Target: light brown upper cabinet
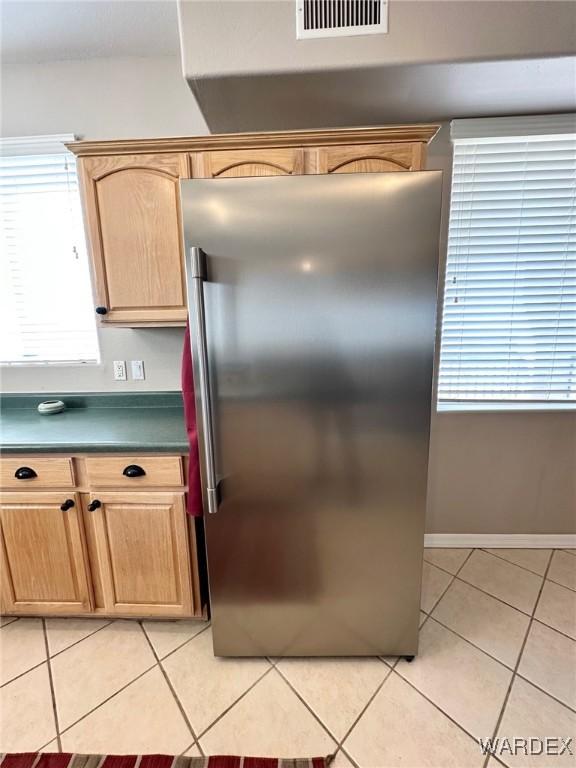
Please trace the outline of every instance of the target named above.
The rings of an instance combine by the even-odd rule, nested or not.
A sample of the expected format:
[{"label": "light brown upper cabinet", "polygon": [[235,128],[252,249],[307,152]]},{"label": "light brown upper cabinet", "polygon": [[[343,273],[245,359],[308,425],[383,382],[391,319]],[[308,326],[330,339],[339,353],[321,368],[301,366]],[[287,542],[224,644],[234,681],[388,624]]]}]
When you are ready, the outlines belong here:
[{"label": "light brown upper cabinet", "polygon": [[86,227],[93,266],[97,309],[105,323],[131,326],[183,324],[186,318],[185,274],[182,249],[179,180],[188,177],[214,179],[257,176],[285,177],[304,174],[354,173],[422,170],[425,166],[425,148],[438,130],[438,125],[398,126],[214,135],[180,138],[75,142],[66,146],[77,156],[83,192]]},{"label": "light brown upper cabinet", "polygon": [[414,171],[423,169],[425,147],[421,142],[407,143],[374,144],[355,146],[342,146],[320,147],[308,150],[308,172],[322,174]]},{"label": "light brown upper cabinet", "polygon": [[0,508],[0,576],[3,609],[6,613],[27,614],[75,614],[91,611],[87,563],[80,525],[80,503],[78,494],[64,491],[58,492],[39,492],[33,493],[3,493]]},{"label": "light brown upper cabinet", "polygon": [[192,176],[196,178],[219,178],[299,175],[304,173],[304,150],[300,148],[270,148],[272,149],[235,150],[195,153],[191,155],[192,167]]},{"label": "light brown upper cabinet", "polygon": [[95,282],[96,311],[105,322],[134,325],[142,323],[162,324],[181,323],[186,320],[186,297],[181,226],[179,180],[188,176],[188,159],[186,154],[170,154],[166,153],[87,157],[80,166],[87,232]]}]

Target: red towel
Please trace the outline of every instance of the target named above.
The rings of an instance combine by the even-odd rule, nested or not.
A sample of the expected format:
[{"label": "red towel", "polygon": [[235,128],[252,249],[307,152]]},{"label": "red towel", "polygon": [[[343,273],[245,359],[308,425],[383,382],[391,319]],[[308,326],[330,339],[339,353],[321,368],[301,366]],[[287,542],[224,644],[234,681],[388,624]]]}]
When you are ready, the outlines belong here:
[{"label": "red towel", "polygon": [[199,466],[199,456],[193,374],[192,355],[189,327],[187,323],[185,334],[182,361],[182,390],[185,422],[189,444],[189,468],[187,506],[188,514],[195,517],[199,517],[203,515],[201,484]]}]

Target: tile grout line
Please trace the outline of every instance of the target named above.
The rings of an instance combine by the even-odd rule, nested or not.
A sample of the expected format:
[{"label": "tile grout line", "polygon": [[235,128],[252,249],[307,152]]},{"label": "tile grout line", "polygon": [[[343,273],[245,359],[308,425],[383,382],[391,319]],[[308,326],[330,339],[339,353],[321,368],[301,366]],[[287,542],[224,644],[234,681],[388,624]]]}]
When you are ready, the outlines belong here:
[{"label": "tile grout line", "polygon": [[[374,658],[378,658],[388,669],[387,673],[355,720],[339,742],[324,724],[319,717],[311,708],[276,665],[274,667],[302,702],[336,742],[338,746],[336,752],[342,750],[351,762],[358,768],[357,764],[346,751],[343,746],[346,740],[392,673],[394,672],[402,657],[398,656],[392,664],[387,663],[381,655]],[[431,616],[431,614],[452,584],[457,575],[444,571],[450,575],[451,579],[433,605],[429,614],[422,610],[426,617],[422,623],[418,628],[418,634],[422,627]],[[474,550],[472,548],[456,572],[458,573],[471,556]],[[430,565],[435,565],[427,562]]]},{"label": "tile grout line", "polygon": [[[512,561],[497,554],[493,551],[489,551],[485,548],[479,548],[486,554],[494,556],[502,561],[527,571],[532,574],[542,578],[544,573],[539,573],[531,569]],[[570,586],[564,583],[555,580],[548,575],[547,580],[557,585],[565,588],[573,592],[576,592],[576,588]],[[553,560],[555,552],[569,552],[567,550],[556,548],[549,548],[548,550],[551,554]],[[550,571],[551,560],[545,569],[546,574]],[[518,548],[520,552],[526,549],[531,549],[529,548]],[[539,551],[546,551],[546,549],[542,550],[536,550]]]},{"label": "tile grout line", "polygon": [[59,754],[62,752],[62,746],[60,734],[59,722],[56,699],[52,669],[50,661],[48,637],[45,618],[42,618],[42,624],[45,647],[47,668],[48,672],[51,697],[55,729],[56,733],[56,740]]},{"label": "tile grout line", "polygon": [[[459,723],[447,713],[435,702],[420,690],[409,680],[404,677],[397,669],[400,660],[400,656],[391,671],[414,690],[427,701],[444,716],[477,744],[478,740]],[[455,574],[450,574],[452,578],[431,609],[430,613],[426,614],[426,618],[419,627],[419,633],[430,618],[438,623],[436,619],[432,617],[432,614],[451,586],[458,577],[458,575],[462,569],[476,550],[472,548],[465,559],[457,570]],[[453,631],[448,628],[448,631]]]},{"label": "tile grout line", "polygon": [[275,671],[279,674],[281,678],[288,686],[302,703],[329,735],[337,746],[336,752],[339,746],[339,740],[330,730],[327,725],[323,722],[319,716],[305,700],[299,692],[285,676],[279,668],[275,666]]},{"label": "tile grout line", "polygon": [[[426,617],[422,623],[418,626],[418,635],[419,635],[423,627],[427,622],[438,605],[457,578],[459,573],[470,558],[475,550],[471,549],[467,556],[457,570],[455,574],[451,574],[451,579],[432,606],[428,613],[424,611]],[[396,664],[392,667],[395,668]]]},{"label": "tile grout line", "polygon": [[[456,579],[460,582],[476,589],[484,594],[497,600],[498,600],[505,605],[518,611],[529,618],[531,614],[526,611],[521,609],[516,606],[489,592],[475,584],[466,580],[460,576],[457,576]],[[531,575],[536,576],[541,579],[544,577],[539,576],[531,572],[530,571]]]},{"label": "tile grout line", "polygon": [[[158,657],[160,661],[164,661],[188,644],[198,637],[203,633],[210,628],[211,624],[208,621],[207,625],[191,637],[162,657]],[[145,620],[141,620],[142,622],[142,628],[146,634],[143,624]]]},{"label": "tile grout line", "polygon": [[[500,555],[493,551],[490,551],[486,548],[480,548],[480,550],[486,554],[491,555],[497,558],[502,561],[510,564],[527,571],[539,577],[543,577],[543,573],[539,573],[531,569],[526,566],[521,565]],[[545,551],[552,552],[557,551],[553,548],[548,548],[548,550],[544,549],[540,549],[536,551]],[[531,548],[518,548],[519,552]]]},{"label": "tile grout line", "polygon": [[[270,664],[269,668],[265,670],[263,674],[258,677],[248,688],[213,721],[198,735],[198,747],[202,750],[199,740],[210,730],[232,709],[249,693],[259,684],[262,679],[276,668],[271,664]],[[258,658],[264,658],[263,656]]]},{"label": "tile grout line", "polygon": [[[434,616],[430,616],[431,620],[437,623],[483,654],[509,671],[514,673],[514,666],[511,666],[494,656],[489,652],[462,635],[454,629],[440,621]],[[576,714],[576,710],[571,705],[564,702],[557,698],[551,693],[516,671],[516,676],[521,678],[539,690],[555,700],[560,704]],[[518,652],[520,655],[520,648]]]},{"label": "tile grout line", "polygon": [[456,726],[465,734],[469,737],[478,745],[478,739],[472,734],[461,724],[455,719],[441,708],[434,700],[430,698],[414,684],[406,678],[395,668],[393,671],[401,680],[407,684],[445,717]]},{"label": "tile grout line", "polygon": [[549,577],[548,576],[547,581],[556,585],[564,588],[572,592],[576,592],[576,589],[573,588],[565,584],[559,582]]},{"label": "tile grout line", "polygon": [[35,665],[20,673],[14,677],[8,680],[0,685],[0,690],[21,678],[30,672],[35,670],[42,666],[42,665],[47,663],[47,659],[42,661]]},{"label": "tile grout line", "polygon": [[[514,610],[531,619],[527,626],[527,632],[534,622],[538,623],[553,631],[557,632],[573,642],[576,642],[574,638],[539,620],[534,616],[541,593],[546,581],[551,581],[545,577],[553,555],[556,550],[552,549],[551,552],[548,565],[543,575],[536,574],[542,579],[542,584],[535,603],[532,615],[526,613],[506,603],[495,596],[480,590],[481,592]],[[516,667],[510,666],[462,635],[451,627],[445,624],[432,614],[435,609],[442,598],[446,593],[450,586],[449,584],[444,593],[438,600],[431,611],[427,616],[420,626],[420,630],[429,618],[457,636],[467,643],[481,652],[510,671],[514,672]],[[517,676],[529,683],[564,707],[574,712],[572,706],[556,698],[553,694],[522,675],[515,671]],[[518,662],[524,646],[524,645],[524,640],[518,652]],[[393,667],[395,669],[400,658],[396,662]],[[466,564],[464,560],[461,568]],[[458,576],[454,575],[454,581]],[[468,585],[477,589],[474,585]],[[472,555],[471,551],[468,557]]]},{"label": "tile grout line", "polygon": [[510,768],[507,764],[503,762],[502,758],[492,754],[490,755],[489,756],[489,760],[490,759],[498,765],[503,766],[503,768]]},{"label": "tile grout line", "polygon": [[[51,655],[50,658],[55,658],[60,655],[64,653],[71,648],[75,646],[104,629],[115,621],[114,619],[110,619],[105,625],[94,630],[87,635],[72,643],[59,651],[56,652]],[[58,618],[56,617],[50,617],[53,618]]]},{"label": "tile grout line", "polygon": [[[205,756],[195,731],[173,686],[166,671],[163,666],[150,639],[147,634],[142,621],[137,621],[145,638],[156,660],[156,664],[159,668],[163,676],[175,702],[194,741],[194,743],[198,748],[202,756],[205,757]],[[190,638],[191,640],[195,638]]]},{"label": "tile grout line", "polygon": [[[530,618],[520,650],[502,705],[495,727],[492,734],[492,739],[496,738],[498,732],[503,719],[504,715],[510,696],[515,678],[521,662],[523,653],[531,630],[534,618],[547,577],[552,561],[554,550],[552,550],[549,557],[547,566],[545,570],[537,596],[532,611]],[[490,754],[488,754],[483,764],[483,768],[487,768],[490,758]]]},{"label": "tile grout line", "polygon": [[567,634],[558,628],[548,624],[541,619],[534,617],[533,621],[555,632],[572,641],[572,642],[576,642],[576,637],[571,636]]},{"label": "tile grout line", "polygon": [[528,683],[533,687],[540,691],[563,707],[567,709],[574,714],[576,714],[576,708],[569,704],[559,699],[554,695],[517,671],[515,677],[519,678]]},{"label": "tile grout line", "polygon": [[433,621],[441,626],[448,631],[452,633],[469,645],[500,665],[506,668],[509,671],[513,673],[514,667],[502,661],[483,648],[461,634],[432,615],[429,618]]},{"label": "tile grout line", "polygon": [[[73,643],[60,651],[50,655],[49,645],[46,646],[46,660],[39,663],[29,668],[25,671],[6,681],[0,685],[0,689],[1,689],[39,667],[50,659],[53,659],[94,634],[104,628],[103,626],[92,632],[88,635]],[[46,621],[45,617],[40,619],[43,623],[43,631],[47,631],[47,627],[44,627]],[[19,620],[20,617],[15,617],[14,621],[8,622],[9,623],[2,626],[7,626]],[[107,626],[114,620],[110,620],[105,626]],[[37,617],[29,617],[33,619]],[[1,630],[4,627],[0,627]]]},{"label": "tile grout line", "polygon": [[[36,752],[41,752],[50,744],[54,741],[57,741],[57,737],[53,739],[51,739],[36,750]],[[53,754],[52,752],[48,754]]]},{"label": "tile grout line", "polygon": [[338,747],[336,752],[342,750],[355,766],[359,768],[358,765],[352,757],[345,749],[343,746],[346,741],[366,712],[393,672],[393,668],[391,666],[384,678],[370,697],[343,737],[338,743]]},{"label": "tile grout line", "polygon": [[179,754],[179,756],[184,756],[186,752],[187,752],[195,746],[199,749],[201,749],[200,748],[196,741],[194,741],[186,747]]},{"label": "tile grout line", "polygon": [[[476,743],[477,745],[479,740],[470,733],[459,723],[447,713],[437,704],[400,673],[397,668],[401,659],[400,656],[390,671],[395,674],[404,682],[410,686],[436,709]],[[419,627],[419,633],[430,618],[440,624],[432,615],[432,614],[451,586],[456,580],[463,581],[457,576],[476,550],[476,548],[472,548],[465,559],[457,570],[455,574],[449,574],[453,577],[432,607],[426,618]],[[494,660],[501,664],[498,660],[494,659],[490,655],[478,648],[482,652]],[[466,641],[471,645],[476,648],[470,641]],[[453,632],[450,628],[446,627],[447,630]],[[466,640],[464,637],[460,639]]]},{"label": "tile grout line", "polygon": [[[532,615],[526,611],[504,600],[500,597],[489,592],[475,584],[466,580],[460,576],[453,577],[460,582],[477,590],[488,596],[517,611],[530,619]],[[544,581],[566,589],[570,591],[576,591],[564,585],[554,581],[551,579],[546,577]],[[534,619],[557,631],[574,640],[574,638],[558,629],[547,624],[540,619]],[[536,574],[531,571],[527,571],[538,578],[543,579],[543,575]]]},{"label": "tile grout line", "polygon": [[102,701],[69,725],[60,732],[62,735],[71,729],[90,715],[102,706],[107,703],[128,688],[133,683],[137,681],[153,669],[155,668],[156,664],[153,664],[140,673],[134,678]]},{"label": "tile grout line", "polygon": [[[432,567],[454,578],[455,574],[443,567],[436,564],[427,560],[424,556],[423,562]],[[471,555],[474,550],[471,551],[466,557],[462,565],[464,564]],[[462,566],[459,566],[457,570],[458,572]]]},{"label": "tile grout line", "polygon": [[[547,567],[543,575],[505,559],[497,558],[504,562],[521,569],[541,579],[541,583],[532,612],[529,614],[471,583],[465,581],[459,574],[475,551],[483,548],[472,548],[455,575],[426,560],[429,565],[449,575],[451,579],[433,605],[429,612],[423,611],[424,617],[419,632],[430,618],[508,670],[513,672],[496,725],[495,736],[501,724],[516,677],[526,681],[565,708],[574,712],[571,706],[560,700],[522,675],[518,671],[532,626],[536,622],[574,642],[574,638],[536,618],[535,615],[546,583],[553,583],[570,591],[576,591],[565,585],[550,579],[548,575],[557,549],[551,549]],[[530,618],[514,669],[441,622],[433,614],[448,591],[456,580],[482,592],[502,604]],[[388,672],[341,741],[337,740],[319,717],[298,692],[277,666],[282,660],[273,661],[266,657],[270,667],[240,696],[217,718],[201,733],[202,737],[263,679],[272,669],[276,669],[281,677],[337,745],[335,755],[340,751],[350,759],[353,764],[357,765],[347,752],[343,745],[382,688],[393,670],[398,676],[477,743],[477,739],[470,734],[437,705],[406,679],[397,670],[401,657],[396,658],[392,664],[379,657],[375,657],[385,664]],[[156,660],[156,664],[143,672],[65,729],[63,733],[69,730],[154,668],[159,666],[176,702],[179,706],[188,725],[188,720],[176,694],[161,663],[191,642],[210,627],[209,623],[161,659],[155,651],[143,625],[143,619],[138,621]],[[51,660],[113,623],[113,619],[84,637],[51,656],[49,650],[47,627],[47,619],[42,619],[42,624],[56,729],[56,739],[59,751],[62,750],[51,664]],[[189,729],[194,739],[184,752],[195,746],[204,754],[199,740],[190,724]],[[41,666],[46,662],[41,662],[0,686],[5,686]],[[488,755],[483,765],[485,768],[491,756],[500,765],[506,764],[495,756]],[[4,627],[18,621],[20,617],[13,617]],[[494,553],[486,552],[489,556]]]},{"label": "tile grout line", "polygon": [[[343,753],[347,759],[353,766],[355,768],[360,768],[360,767],[356,762],[344,748],[344,747],[340,746],[335,752],[334,754],[334,758],[333,759],[335,760],[339,752]],[[330,765],[332,764],[331,762]]]},{"label": "tile grout line", "polygon": [[3,616],[3,618],[9,618],[10,620],[5,622],[1,625],[0,626],[0,630],[7,626],[14,623],[14,622],[19,620],[19,617],[13,617]]}]

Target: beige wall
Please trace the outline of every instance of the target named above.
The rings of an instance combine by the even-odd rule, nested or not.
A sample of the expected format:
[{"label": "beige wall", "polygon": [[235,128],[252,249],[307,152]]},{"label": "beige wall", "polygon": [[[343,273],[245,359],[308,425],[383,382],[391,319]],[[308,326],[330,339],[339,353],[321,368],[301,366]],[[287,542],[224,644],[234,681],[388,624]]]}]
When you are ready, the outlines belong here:
[{"label": "beige wall", "polygon": [[[6,67],[2,69],[1,112],[1,132],[3,136],[19,136],[39,134],[73,133],[80,138],[101,139],[203,134],[207,132],[203,118],[181,74],[180,62],[177,57],[141,58],[76,60]],[[0,367],[1,388],[4,392],[73,391],[170,390],[180,389],[179,363],[183,329],[138,329],[100,328],[99,333],[102,363],[98,366],[56,366],[43,368],[40,375],[37,367]],[[145,360],[146,379],[142,382],[114,382],[112,375],[112,360]]]},{"label": "beige wall", "polygon": [[180,0],[183,68],[212,132],[301,129],[330,126],[439,121],[459,117],[562,112],[576,109],[576,73],[575,62],[576,16],[573,3],[553,0],[497,0],[394,0],[389,3],[389,33],[297,40],[296,35],[295,0]]},{"label": "beige wall", "polygon": [[[433,413],[431,436],[427,522],[427,533],[480,533],[555,534],[576,533],[576,412],[516,411],[517,412]],[[428,168],[444,171],[443,210],[440,250],[440,285],[443,285],[449,205],[451,158],[449,126],[445,125],[430,147]]]},{"label": "beige wall", "polygon": [[189,78],[202,78],[331,70],[423,63],[548,57],[574,54],[576,19],[571,3],[551,0],[533,0],[526,2],[506,0],[395,0],[389,3],[389,30],[387,35],[354,36],[326,39],[296,40],[295,0],[220,0],[180,0],[180,20],[184,71]]}]

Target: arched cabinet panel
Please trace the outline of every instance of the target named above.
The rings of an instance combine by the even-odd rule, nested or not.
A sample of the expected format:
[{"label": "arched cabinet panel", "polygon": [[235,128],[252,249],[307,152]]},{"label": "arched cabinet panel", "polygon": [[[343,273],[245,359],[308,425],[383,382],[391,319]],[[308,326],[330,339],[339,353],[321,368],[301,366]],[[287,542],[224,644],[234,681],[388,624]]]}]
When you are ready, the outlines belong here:
[{"label": "arched cabinet panel", "polygon": [[134,324],[154,322],[183,322],[186,317],[186,301],[180,219],[180,202],[179,179],[187,176],[187,157],[183,154],[163,154],[88,158],[84,163],[82,169],[88,239],[91,246],[95,280],[96,303],[103,322]]},{"label": "arched cabinet panel", "polygon": [[149,139],[74,142],[66,146],[78,157],[88,244],[93,268],[96,309],[102,322],[126,326],[183,325],[187,315],[179,181],[185,178],[219,179],[249,177],[283,177],[305,174],[322,174],[419,171],[425,169],[425,147],[439,129],[437,125],[396,125],[366,127],[197,136]]},{"label": "arched cabinet panel", "polygon": [[300,148],[271,148],[273,149],[238,150],[220,151],[196,153],[192,155],[192,175],[196,178],[216,178],[277,176],[298,175],[304,173],[304,150]]},{"label": "arched cabinet panel", "polygon": [[422,170],[424,162],[424,146],[421,142],[389,144],[335,146],[314,148],[309,150],[307,172],[320,174],[341,173],[397,172]]}]

